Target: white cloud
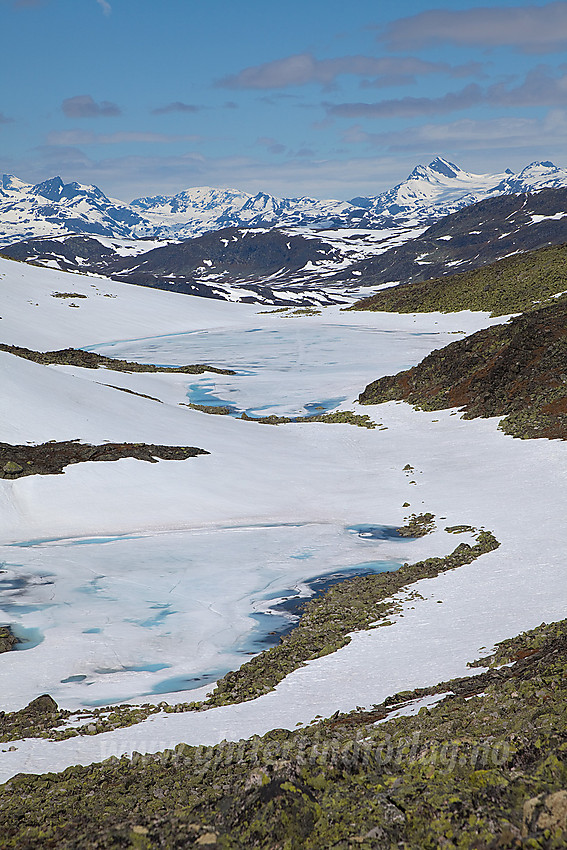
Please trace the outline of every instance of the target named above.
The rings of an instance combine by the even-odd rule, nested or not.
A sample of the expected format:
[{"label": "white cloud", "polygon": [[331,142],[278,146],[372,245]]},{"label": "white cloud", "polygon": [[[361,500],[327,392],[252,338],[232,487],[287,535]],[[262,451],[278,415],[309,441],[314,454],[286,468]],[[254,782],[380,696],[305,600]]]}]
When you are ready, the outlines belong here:
[{"label": "white cloud", "polygon": [[533,5],[482,7],[461,10],[441,9],[432,9],[392,22],[377,38],[391,50],[413,50],[441,43],[487,47],[511,46],[527,53],[546,53],[565,50],[567,43],[567,2],[557,0],[542,6]]},{"label": "white cloud", "polygon": [[450,123],[438,124],[425,124],[400,131],[381,133],[368,133],[359,125],[352,126],[343,134],[343,141],[348,144],[363,144],[393,151],[426,150],[473,150],[523,148],[541,152],[545,159],[550,157],[544,151],[563,149],[567,140],[567,110],[557,109],[549,111],[543,120],[524,117],[502,117],[484,120],[464,118]]},{"label": "white cloud", "polygon": [[482,88],[474,82],[455,92],[450,92],[438,97],[407,97],[371,102],[348,102],[336,104],[328,102],[323,103],[328,115],[336,117],[355,118],[406,118],[434,116],[470,108],[479,105],[485,105],[501,107],[524,107],[561,106],[567,102],[567,74],[560,75],[553,69],[544,65],[538,65],[527,73],[524,79],[518,86],[511,87],[503,82]]},{"label": "white cloud", "polygon": [[112,12],[112,8],[110,4],[107,0],[96,0],[96,1],[102,9],[103,12],[105,16],[109,16]]},{"label": "white cloud", "polygon": [[454,67],[446,63],[426,61],[415,57],[378,57],[359,55],[344,56],[321,60],[317,59],[310,53],[293,55],[269,62],[245,68],[237,73],[218,80],[215,85],[222,88],[267,90],[316,83],[330,88],[340,75],[350,75],[368,78],[372,78],[370,84],[377,87],[405,85],[415,82],[416,78],[425,74],[442,73],[452,76],[459,76],[478,73],[479,67],[476,63]]},{"label": "white cloud", "polygon": [[47,137],[47,144],[53,146],[98,145],[107,145],[129,143],[150,143],[155,144],[187,142],[193,143],[202,140],[199,135],[172,135],[148,132],[129,132],[125,131],[108,134],[100,134],[82,130],[52,131]]},{"label": "white cloud", "polygon": [[78,118],[115,117],[121,115],[121,109],[115,104],[104,100],[97,104],[89,94],[79,95],[64,100],[61,107],[66,117]]},{"label": "white cloud", "polygon": [[420,116],[441,114],[471,107],[481,103],[484,99],[483,90],[476,84],[470,84],[457,92],[450,92],[442,96],[434,98],[408,96],[404,98],[385,100],[372,103],[362,102],[333,104],[329,103],[324,104],[328,114],[334,116],[352,118],[404,118]]}]

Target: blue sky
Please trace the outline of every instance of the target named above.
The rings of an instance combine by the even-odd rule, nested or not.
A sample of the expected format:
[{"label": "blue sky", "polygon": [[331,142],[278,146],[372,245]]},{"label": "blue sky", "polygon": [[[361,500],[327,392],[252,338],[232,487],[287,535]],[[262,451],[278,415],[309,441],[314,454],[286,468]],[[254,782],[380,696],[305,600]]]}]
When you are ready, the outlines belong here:
[{"label": "blue sky", "polygon": [[359,195],[373,195],[403,179],[415,165],[441,155],[472,172],[518,170],[533,160],[551,160],[567,166],[567,2],[445,2],[361,0],[348,4],[334,0],[208,0],[0,0],[2,43],[0,58],[0,169],[34,183],[52,176],[98,185],[106,194],[125,200],[158,193],[172,194],[191,186],[207,185],[293,196],[307,195],[344,199]]}]

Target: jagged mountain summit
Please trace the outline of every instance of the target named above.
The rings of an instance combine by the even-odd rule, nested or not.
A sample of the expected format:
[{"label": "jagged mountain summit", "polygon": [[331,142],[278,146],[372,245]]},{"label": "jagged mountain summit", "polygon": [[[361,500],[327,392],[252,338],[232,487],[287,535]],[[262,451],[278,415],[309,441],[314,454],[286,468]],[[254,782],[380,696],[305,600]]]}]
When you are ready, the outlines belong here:
[{"label": "jagged mountain summit", "polygon": [[12,175],[3,175],[0,184],[0,244],[6,244],[20,239],[45,236],[53,237],[78,233],[112,237],[137,238],[149,235],[151,229],[143,218],[130,206],[114,199],[109,199],[98,187],[74,182],[65,184],[59,176],[35,185],[27,184]]},{"label": "jagged mountain summit", "polygon": [[467,172],[445,159],[438,157],[427,166],[418,165],[403,182],[373,198],[353,198],[352,203],[361,203],[374,215],[396,220],[414,218],[421,221],[426,217],[440,217],[489,196],[498,186],[502,186],[507,177],[514,176],[510,170],[500,174],[475,174]]},{"label": "jagged mountain summit", "polygon": [[405,222],[415,219],[417,223],[432,222],[479,201],[495,196],[539,191],[544,188],[562,188],[567,186],[567,169],[557,167],[551,162],[533,162],[517,174],[508,169],[501,174],[475,174],[467,172],[445,159],[438,157],[427,166],[418,165],[403,182],[373,198],[352,198],[351,203],[363,206],[375,217],[396,222]]},{"label": "jagged mountain summit", "polygon": [[404,182],[378,195],[353,198],[349,201],[319,200],[307,197],[281,198],[262,192],[254,195],[236,190],[205,187],[190,188],[173,196],[160,195],[134,199],[130,205],[107,197],[98,187],[74,182],[64,183],[59,176],[35,185],[27,184],[12,175],[4,175],[0,184],[0,245],[29,238],[54,237],[72,234],[85,234],[117,238],[187,239],[227,227],[265,228],[307,228],[312,230],[358,228],[378,230],[401,226],[427,226],[447,215],[481,200],[500,195],[567,187],[567,170],[548,162],[532,163],[517,174],[509,170],[501,173],[477,175],[467,172],[445,159],[438,157],[426,166],[418,165]]}]

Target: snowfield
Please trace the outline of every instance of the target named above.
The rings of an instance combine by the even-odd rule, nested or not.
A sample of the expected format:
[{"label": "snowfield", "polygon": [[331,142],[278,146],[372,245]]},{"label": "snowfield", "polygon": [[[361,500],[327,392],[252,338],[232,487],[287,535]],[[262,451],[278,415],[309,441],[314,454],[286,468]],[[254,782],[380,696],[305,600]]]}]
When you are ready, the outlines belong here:
[{"label": "snowfield", "polygon": [[[330,306],[318,317],[260,313],[257,306],[205,300],[0,260],[1,342],[43,350],[85,346],[114,357],[172,365],[200,362],[236,368],[238,375],[133,374],[36,364],[1,352],[2,407],[0,440],[11,444],[60,440],[144,442],[197,446],[211,453],[184,461],[84,463],[66,467],[64,474],[0,480],[0,619],[30,638],[29,648],[2,654],[2,710],[16,710],[41,693],[50,692],[64,708],[119,700],[176,702],[205,696],[218,672],[240,664],[254,639],[255,618],[290,590],[307,593],[305,582],[314,576],[380,562],[394,563],[447,554],[467,537],[445,533],[445,526],[466,524],[491,530],[502,546],[469,565],[414,584],[390,626],[354,634],[349,645],[292,673],[272,692],[251,702],[194,713],[154,715],[142,724],[107,734],[58,742],[33,739],[0,746],[0,782],[19,772],[44,772],[138,750],[151,752],[180,743],[209,744],[309,722],[316,716],[381,702],[387,695],[472,672],[465,665],[505,637],[564,616],[567,593],[564,560],[564,506],[567,494],[566,451],[563,441],[513,439],[498,431],[496,419],[464,421],[456,411],[419,412],[402,403],[361,407],[353,401],[369,381],[415,364],[433,349],[496,321],[481,313],[411,315],[347,313]],[[229,403],[237,411],[296,414],[322,407],[367,413],[378,425],[375,429],[318,423],[267,426],[229,416],[211,416],[183,406],[197,398]],[[438,530],[418,540],[370,540],[351,530],[361,524],[399,526],[410,513],[435,513]],[[122,392],[119,387],[150,395],[150,399]],[[75,297],[55,298],[53,292],[74,293]]]}]

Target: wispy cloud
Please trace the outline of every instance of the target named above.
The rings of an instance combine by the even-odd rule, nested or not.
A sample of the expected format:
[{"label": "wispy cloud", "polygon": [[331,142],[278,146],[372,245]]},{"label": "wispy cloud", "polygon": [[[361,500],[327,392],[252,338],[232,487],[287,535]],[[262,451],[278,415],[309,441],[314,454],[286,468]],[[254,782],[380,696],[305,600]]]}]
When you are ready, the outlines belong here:
[{"label": "wispy cloud", "polygon": [[202,136],[194,135],[174,135],[146,132],[118,132],[110,134],[100,134],[82,130],[52,131],[47,137],[47,144],[51,146],[106,145],[133,143],[168,144],[182,142],[197,142],[202,140]]},{"label": "wispy cloud", "polygon": [[421,116],[442,114],[469,108],[482,102],[485,96],[481,88],[476,84],[471,84],[456,92],[451,92],[437,98],[417,97],[407,97],[396,99],[384,100],[373,103],[359,102],[334,104],[324,102],[328,115],[351,118],[411,118]]},{"label": "wispy cloud", "polygon": [[5,113],[0,112],[0,125],[5,124],[12,123],[14,119],[11,118],[5,115],[3,114]]},{"label": "wispy cloud", "polygon": [[284,153],[287,149],[285,145],[279,142],[275,139],[270,137],[259,137],[256,142],[256,144],[266,149],[270,153],[275,154],[279,154]]},{"label": "wispy cloud", "polygon": [[[441,62],[431,62],[413,57],[373,57],[361,55],[346,56],[320,60],[309,53],[302,53],[254,66],[247,67],[239,72],[216,81],[215,85],[222,88],[267,90],[316,83],[326,87],[331,87],[340,75],[351,75],[374,79],[374,85],[386,86],[402,85],[415,82],[417,76],[435,73],[444,73],[453,76],[460,76],[469,71],[473,66],[454,66]],[[478,72],[475,66],[473,73]]]},{"label": "wispy cloud", "polygon": [[66,117],[75,118],[114,117],[122,114],[120,108],[115,104],[104,100],[97,104],[90,95],[79,95],[64,100],[61,107]]},{"label": "wispy cloud", "polygon": [[394,21],[379,34],[378,38],[388,49],[400,51],[413,50],[442,43],[483,47],[494,47],[509,46],[526,53],[545,53],[563,51],[567,46],[567,2],[558,0],[544,5],[521,5],[509,7],[482,7],[461,10],[441,9],[432,9]]},{"label": "wispy cloud", "polygon": [[197,113],[202,107],[196,105],[188,104],[178,101],[159,107],[157,107],[151,110],[151,114],[160,115],[178,112],[185,113]]},{"label": "wispy cloud", "polygon": [[540,65],[528,72],[524,80],[520,85],[513,87],[507,87],[503,84],[498,84],[490,87],[487,92],[487,101],[494,105],[514,107],[547,106],[559,106],[567,103],[567,73],[559,76],[547,66]]},{"label": "wispy cloud", "polygon": [[[37,7],[43,5],[48,0],[11,0],[12,4],[14,8],[28,8]],[[102,11],[105,16],[110,16],[112,12],[111,4],[106,0],[96,0],[97,4],[101,7]]]},{"label": "wispy cloud", "polygon": [[351,126],[343,135],[343,141],[348,145],[363,144],[372,147],[395,151],[427,150],[431,151],[448,150],[476,150],[522,148],[535,150],[547,148],[547,138],[553,138],[555,147],[567,143],[567,110],[550,110],[543,119],[510,116],[494,118],[485,120],[464,118],[454,122],[439,124],[425,124],[412,128],[410,133],[406,130],[381,133],[369,133],[359,125]]},{"label": "wispy cloud", "polygon": [[556,70],[545,65],[539,65],[528,72],[522,82],[514,86],[504,83],[499,83],[483,88],[476,84],[470,84],[458,91],[432,98],[407,96],[402,98],[370,102],[323,103],[328,116],[347,118],[409,118],[435,116],[458,111],[479,105],[501,108],[551,106],[562,107],[567,101],[567,73],[559,74]]}]

